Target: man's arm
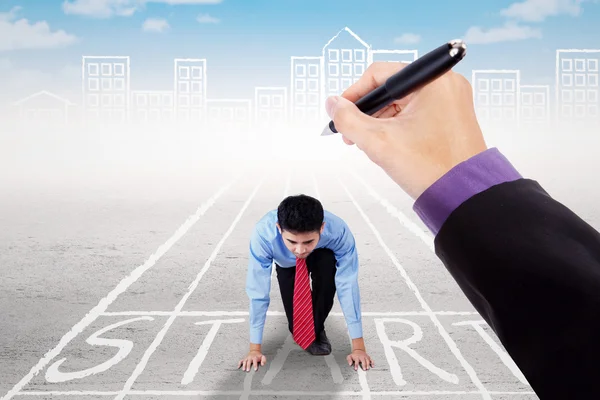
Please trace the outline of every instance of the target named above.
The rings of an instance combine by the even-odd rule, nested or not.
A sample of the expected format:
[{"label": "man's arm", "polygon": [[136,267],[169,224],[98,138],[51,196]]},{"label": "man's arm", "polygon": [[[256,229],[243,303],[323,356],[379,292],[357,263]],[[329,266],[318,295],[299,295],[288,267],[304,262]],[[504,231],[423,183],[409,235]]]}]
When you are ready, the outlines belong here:
[{"label": "man's arm", "polygon": [[335,278],[336,288],[341,308],[345,317],[350,337],[352,340],[353,349],[364,349],[364,343],[362,342],[363,332],[361,314],[360,294],[358,282],[358,254],[355,245],[355,240],[348,226],[341,220],[341,235],[335,241],[332,249],[337,260],[337,266]]},{"label": "man's arm", "polygon": [[[596,384],[600,354],[600,234],[576,215],[545,192],[537,182],[527,179],[515,179],[509,163],[492,150],[488,150],[450,171],[422,195],[414,206],[435,234],[435,251],[467,297],[497,335],[538,396],[543,399],[600,398],[600,387]],[[439,190],[443,187],[460,187],[463,199],[452,207],[448,199],[450,192]]]},{"label": "man's arm", "polygon": [[[249,250],[249,260],[246,284],[246,292],[250,301],[249,317],[250,329],[250,338],[251,348],[255,350],[260,350],[260,345],[262,344],[263,332],[267,312],[270,301],[270,295],[272,263],[273,262],[272,253],[269,243],[261,236],[259,231],[255,228],[250,239]],[[252,346],[254,344],[259,346]]]}]

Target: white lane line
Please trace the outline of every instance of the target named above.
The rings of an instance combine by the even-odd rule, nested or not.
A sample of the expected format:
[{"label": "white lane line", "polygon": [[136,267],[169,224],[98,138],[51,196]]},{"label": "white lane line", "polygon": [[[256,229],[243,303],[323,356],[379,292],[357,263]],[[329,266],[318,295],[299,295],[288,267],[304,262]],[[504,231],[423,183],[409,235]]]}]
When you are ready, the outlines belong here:
[{"label": "white lane line", "polygon": [[[138,390],[128,392],[128,396],[220,396],[243,395],[243,390],[234,390],[230,391],[220,390],[205,391],[199,390],[178,391],[158,390]],[[319,396],[335,397],[342,396],[364,396],[363,391],[287,391],[265,390],[257,390],[249,393],[254,396],[288,396],[307,397],[309,398]],[[370,396],[395,396],[399,397],[416,396],[437,396],[460,395],[476,395],[482,393],[479,391],[377,391],[375,392],[370,392]],[[26,391],[16,395],[21,396],[112,396],[120,392],[98,391]],[[489,391],[488,393],[493,395],[528,396],[535,395],[534,391]]]},{"label": "white lane line", "polygon": [[320,194],[319,189],[316,178],[314,171],[312,174],[312,179],[314,187],[316,197],[315,195],[315,197],[319,200],[321,200],[321,198]]},{"label": "white lane line", "polygon": [[216,193],[197,209],[197,211],[187,219],[167,241],[157,249],[157,251],[148,258],[145,263],[137,267],[126,277],[120,281],[116,287],[81,319],[77,324],[73,326],[69,332],[65,334],[54,348],[45,354],[33,368],[3,397],[0,400],[8,400],[15,396],[26,385],[62,351],[67,345],[72,340],[104,313],[111,304],[149,269],[154,266],[159,259],[180,239],[184,236],[191,227],[214,205],[218,198],[236,182],[240,178],[238,177],[228,184],[221,187]]},{"label": "white lane line", "polygon": [[[239,316],[249,316],[249,311],[183,311],[179,312],[167,311],[119,311],[115,312],[107,312],[100,314],[103,316],[168,316],[175,315],[179,317],[201,317],[205,316],[210,317]],[[367,312],[361,312],[361,316],[374,317],[418,316],[428,316],[432,314],[446,316],[478,316],[478,312],[468,311],[441,311],[433,312],[417,311],[395,312]],[[272,316],[282,317],[286,316],[284,311],[267,311],[267,316]],[[341,317],[345,315],[341,312],[331,312],[329,316]]]},{"label": "white lane line", "polygon": [[[177,313],[181,311],[185,304],[196,288],[204,275],[208,270],[225,242],[232,232],[258,191],[263,182],[262,178],[246,201],[229,228],[214,249],[202,269],[189,287],[187,292],[176,306],[173,312]],[[176,319],[176,314],[172,314],[146,351],[130,377],[125,384],[119,396],[115,397],[115,400],[122,400],[131,389],[135,381],[143,371],[150,358],[162,341],[170,327]]]},{"label": "white lane line", "polygon": [[384,242],[380,234],[346,187],[338,177],[339,183],[343,188],[352,202],[367,224],[371,229],[382,247],[388,255],[395,266],[398,270],[408,286],[420,303],[422,308],[427,312],[438,331],[448,346],[451,351],[461,364],[475,385],[482,392],[482,397],[486,400],[493,400],[482,383],[477,376],[476,372],[463,356],[455,343],[443,326],[428,304],[424,299],[416,286],[412,281],[404,268],[397,259],[394,254]]},{"label": "white lane line", "polygon": [[362,184],[368,193],[386,209],[388,213],[397,219],[401,224],[403,226],[424,242],[431,251],[435,254],[433,237],[420,227],[405,214],[399,210],[386,199],[382,197],[373,189],[357,174],[353,171],[350,172],[354,177],[357,180]]}]

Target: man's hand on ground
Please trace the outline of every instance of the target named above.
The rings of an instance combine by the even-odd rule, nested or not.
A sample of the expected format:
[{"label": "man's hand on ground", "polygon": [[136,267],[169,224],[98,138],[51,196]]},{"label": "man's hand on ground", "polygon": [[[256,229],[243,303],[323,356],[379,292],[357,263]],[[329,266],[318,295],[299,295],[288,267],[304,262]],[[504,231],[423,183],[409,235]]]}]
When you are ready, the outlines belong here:
[{"label": "man's hand on ground", "polygon": [[259,351],[250,351],[246,357],[239,361],[238,366],[238,370],[241,366],[244,371],[250,371],[251,367],[254,366],[255,371],[258,370],[259,364],[263,367],[266,363],[266,357]]}]

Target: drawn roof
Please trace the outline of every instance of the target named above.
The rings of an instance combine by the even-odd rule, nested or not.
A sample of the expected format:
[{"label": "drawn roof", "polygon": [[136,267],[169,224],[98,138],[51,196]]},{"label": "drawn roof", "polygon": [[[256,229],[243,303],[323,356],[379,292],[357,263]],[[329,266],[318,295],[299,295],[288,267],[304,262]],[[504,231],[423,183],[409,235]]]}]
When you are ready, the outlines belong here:
[{"label": "drawn roof", "polygon": [[46,95],[60,101],[65,103],[68,105],[74,105],[74,103],[73,103],[67,99],[61,97],[48,91],[44,90],[37,92],[15,102],[14,105],[20,105],[34,98],[42,95]]},{"label": "drawn roof", "polygon": [[364,41],[356,34],[350,29],[347,27],[345,27],[342,29],[326,43],[322,50],[323,52],[342,32],[346,31],[364,46],[367,48],[371,48],[371,46]]}]

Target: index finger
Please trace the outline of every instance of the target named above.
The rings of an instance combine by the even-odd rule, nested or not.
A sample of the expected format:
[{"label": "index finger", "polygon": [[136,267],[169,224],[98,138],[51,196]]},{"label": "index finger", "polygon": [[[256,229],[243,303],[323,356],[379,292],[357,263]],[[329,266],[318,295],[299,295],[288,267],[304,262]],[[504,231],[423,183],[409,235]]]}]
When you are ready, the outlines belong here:
[{"label": "index finger", "polygon": [[353,102],[355,102],[373,90],[382,85],[388,78],[409,64],[406,63],[396,62],[374,62],[368,67],[358,80],[344,91],[341,96]]}]

